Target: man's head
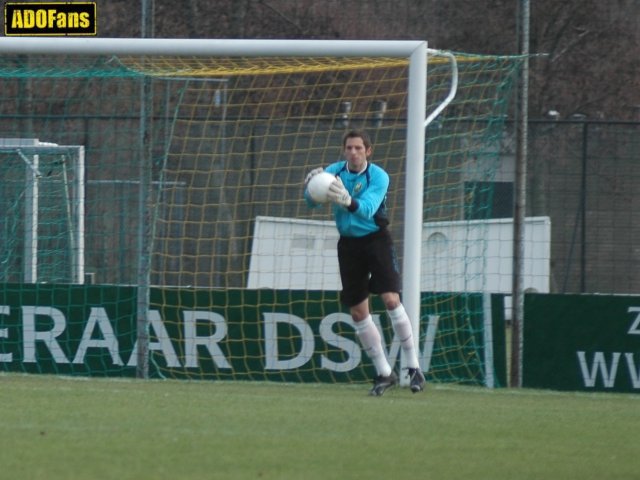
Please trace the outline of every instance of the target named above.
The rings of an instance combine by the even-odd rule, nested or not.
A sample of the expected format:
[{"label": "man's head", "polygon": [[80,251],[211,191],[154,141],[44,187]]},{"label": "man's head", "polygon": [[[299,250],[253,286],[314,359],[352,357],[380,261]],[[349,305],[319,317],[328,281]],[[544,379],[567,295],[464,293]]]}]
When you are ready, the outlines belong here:
[{"label": "man's head", "polygon": [[366,166],[368,157],[372,154],[372,147],[371,142],[368,136],[364,131],[353,130],[346,133],[343,138],[343,147],[345,159],[347,160],[350,171],[358,172],[362,171]]},{"label": "man's head", "polygon": [[343,147],[346,147],[347,139],[357,138],[361,138],[365,149],[369,149],[373,147],[370,139],[368,135],[365,131],[359,130],[351,130],[344,134],[343,139]]}]

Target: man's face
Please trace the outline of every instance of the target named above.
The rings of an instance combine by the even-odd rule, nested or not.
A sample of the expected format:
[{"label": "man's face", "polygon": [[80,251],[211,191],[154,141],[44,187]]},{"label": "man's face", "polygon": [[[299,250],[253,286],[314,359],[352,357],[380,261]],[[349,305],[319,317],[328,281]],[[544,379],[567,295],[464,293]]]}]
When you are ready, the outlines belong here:
[{"label": "man's face", "polygon": [[346,158],[350,170],[355,171],[361,171],[365,164],[369,155],[370,155],[372,151],[371,147],[367,148],[365,146],[362,138],[358,137],[347,138],[345,143],[344,150],[345,160]]}]

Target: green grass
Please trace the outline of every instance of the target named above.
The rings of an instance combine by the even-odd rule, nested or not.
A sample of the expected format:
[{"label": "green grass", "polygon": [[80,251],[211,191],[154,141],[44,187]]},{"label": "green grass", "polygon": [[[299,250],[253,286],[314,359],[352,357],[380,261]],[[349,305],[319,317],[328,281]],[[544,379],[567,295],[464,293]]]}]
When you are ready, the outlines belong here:
[{"label": "green grass", "polygon": [[34,375],[0,374],[0,478],[5,479],[274,479],[570,479],[637,479],[640,474],[637,437],[640,430],[640,397],[631,395],[568,393],[430,385],[428,391],[415,396],[405,389],[397,389],[380,398],[368,397],[366,385],[325,385],[225,382],[151,381],[70,378]]}]

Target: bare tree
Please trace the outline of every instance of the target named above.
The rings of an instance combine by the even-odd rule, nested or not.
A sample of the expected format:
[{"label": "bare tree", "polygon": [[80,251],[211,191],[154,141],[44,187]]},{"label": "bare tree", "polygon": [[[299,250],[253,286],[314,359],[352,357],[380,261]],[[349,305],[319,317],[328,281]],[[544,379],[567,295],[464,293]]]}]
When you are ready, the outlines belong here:
[{"label": "bare tree", "polygon": [[[532,52],[543,54],[532,61],[532,86],[531,111],[533,116],[542,116],[550,110],[558,111],[564,119],[576,114],[586,115],[590,118],[628,118],[632,111],[624,106],[633,103],[635,93],[632,87],[640,66],[638,51],[638,34],[637,25],[625,20],[624,16],[612,13],[612,5],[592,0],[573,0],[559,3],[548,0],[535,3],[532,30]],[[628,2],[630,10],[635,10],[634,19],[640,12],[639,6]]]},{"label": "bare tree", "polygon": [[[472,53],[505,55],[516,53],[517,0],[449,0],[445,2],[438,0],[305,0],[191,0],[180,2],[169,0],[147,0],[154,3],[154,36],[168,38],[212,38],[427,39],[431,47]],[[531,61],[530,117],[541,117],[551,110],[557,110],[565,119],[578,112],[591,118],[637,119],[640,111],[637,95],[640,80],[640,2],[629,0],[602,2],[595,0],[538,0],[532,4],[531,27],[531,52],[537,55]],[[140,37],[141,3],[127,0],[97,0],[99,36]]]}]

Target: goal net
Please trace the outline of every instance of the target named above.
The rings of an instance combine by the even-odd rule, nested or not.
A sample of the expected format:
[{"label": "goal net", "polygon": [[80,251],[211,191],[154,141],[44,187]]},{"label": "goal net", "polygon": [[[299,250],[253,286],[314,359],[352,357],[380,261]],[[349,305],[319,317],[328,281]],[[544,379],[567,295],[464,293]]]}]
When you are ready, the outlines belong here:
[{"label": "goal net", "polygon": [[52,144],[33,139],[0,138],[0,161],[2,165],[0,208],[4,215],[4,227],[0,233],[0,264],[3,270],[2,277],[4,282],[32,283],[41,282],[84,283],[84,176],[84,147]]},{"label": "goal net", "polygon": [[[373,160],[390,174],[389,215],[403,271],[408,308],[413,313],[422,365],[430,381],[498,384],[492,350],[492,303],[486,293],[503,291],[488,285],[475,268],[450,268],[454,265],[486,265],[498,259],[487,258],[489,223],[497,208],[505,208],[495,196],[508,137],[503,126],[518,58],[456,55],[457,69],[452,68],[451,57],[428,49],[420,42],[368,42],[130,41],[128,45],[113,39],[73,40],[0,39],[0,139],[36,139],[50,146],[77,145],[64,156],[43,149],[23,159],[14,147],[2,149],[0,187],[5,215],[0,286],[0,370],[207,379],[349,382],[369,381],[373,368],[358,345],[349,313],[340,305],[334,232],[328,208],[308,210],[302,197],[302,182],[308,170],[340,159],[342,134],[353,127],[367,130],[374,143]],[[379,300],[373,299],[373,309],[391,364],[401,367],[400,347]],[[458,90],[451,104],[426,126],[425,119],[451,94],[454,81]],[[439,222],[455,222],[456,235],[427,229]],[[37,176],[27,159],[40,157]],[[24,225],[35,222],[39,228],[27,236]],[[26,262],[42,274],[26,276]]]}]

